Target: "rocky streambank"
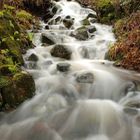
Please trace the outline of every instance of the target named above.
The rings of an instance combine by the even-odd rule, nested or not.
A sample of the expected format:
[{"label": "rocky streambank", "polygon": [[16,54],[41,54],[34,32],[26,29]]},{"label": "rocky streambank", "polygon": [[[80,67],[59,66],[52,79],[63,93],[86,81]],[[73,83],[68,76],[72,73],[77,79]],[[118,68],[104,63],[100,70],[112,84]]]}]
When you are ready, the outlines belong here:
[{"label": "rocky streambank", "polygon": [[36,20],[35,19],[35,17],[25,10],[23,8],[20,2],[10,1],[1,1],[2,5],[0,12],[0,111],[9,111],[14,109],[24,101],[29,98],[33,97],[35,90],[35,84],[33,79],[31,75],[22,69],[23,64],[24,66],[24,61],[22,55],[27,52],[26,51],[26,50],[34,47],[32,43],[31,36],[31,34],[29,34],[24,30],[31,29],[33,23],[32,19]]},{"label": "rocky streambank", "polygon": [[140,50],[139,52],[140,44],[140,24],[139,26],[140,20],[140,4],[139,0],[97,0],[99,1],[93,0],[80,0],[82,1],[76,0],[78,1],[82,4],[86,6],[88,6],[93,9],[97,12],[97,17],[98,21],[104,24],[110,24],[113,26],[115,35],[116,35],[117,41],[113,46],[111,45],[109,46],[109,50],[106,54],[105,60],[106,59],[113,61],[114,61],[114,65],[119,67],[140,72],[140,61],[139,63],[140,57]]}]

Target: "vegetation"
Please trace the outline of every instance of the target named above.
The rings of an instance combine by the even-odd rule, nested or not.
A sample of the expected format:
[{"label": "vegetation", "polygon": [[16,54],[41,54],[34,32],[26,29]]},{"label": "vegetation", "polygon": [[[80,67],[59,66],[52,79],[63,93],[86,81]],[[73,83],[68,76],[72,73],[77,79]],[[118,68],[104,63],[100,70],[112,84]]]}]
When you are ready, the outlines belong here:
[{"label": "vegetation", "polygon": [[97,15],[98,21],[107,24],[112,24],[114,28],[114,32],[118,40],[117,41],[109,50],[106,55],[106,59],[110,60],[115,61],[114,65],[122,67],[127,69],[134,70],[140,72],[140,23],[140,4],[139,0],[83,0],[78,2],[82,2],[82,4],[91,5],[91,6],[97,13]]},{"label": "vegetation", "polygon": [[[32,19],[36,19],[31,14],[23,9],[21,4],[19,0],[9,1],[5,0],[2,8],[0,11],[0,94],[2,97],[2,101],[0,101],[0,110],[3,109],[8,110],[19,104],[24,101],[27,97],[32,97],[35,90],[34,82],[32,78],[28,73],[24,74],[22,72],[21,65],[25,64],[23,59],[22,54],[26,52],[26,50],[33,47],[31,35],[29,35],[26,31],[26,30],[31,29],[33,22],[32,24]],[[19,74],[23,76],[20,79],[21,80],[23,84],[23,79],[28,79],[30,80],[25,80],[30,87],[27,88],[26,83],[24,86],[19,84],[20,83],[18,78],[17,77]],[[5,104],[7,106],[8,103],[9,108],[5,108]],[[17,94],[19,94],[19,97],[17,97]],[[21,94],[23,94],[22,96],[21,98]],[[6,5],[9,4],[11,5]]]},{"label": "vegetation", "polygon": [[110,49],[108,53],[109,55],[109,59],[115,61],[115,65],[123,67],[127,69],[135,70],[140,72],[140,23],[140,11],[139,11],[135,13],[132,13],[129,17],[122,19],[117,22],[116,21],[115,28],[115,32],[118,39],[117,43],[112,47]]}]

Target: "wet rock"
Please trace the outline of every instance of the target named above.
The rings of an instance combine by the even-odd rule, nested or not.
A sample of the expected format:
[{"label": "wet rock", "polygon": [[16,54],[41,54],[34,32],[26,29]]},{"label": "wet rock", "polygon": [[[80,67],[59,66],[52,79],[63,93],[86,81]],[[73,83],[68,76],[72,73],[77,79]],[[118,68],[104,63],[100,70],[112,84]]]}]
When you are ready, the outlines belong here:
[{"label": "wet rock", "polygon": [[52,48],[51,52],[50,52],[52,56],[57,57],[63,58],[68,60],[72,58],[71,57],[72,52],[66,47],[69,47],[64,45],[58,44],[56,45]]},{"label": "wet rock", "polygon": [[76,80],[78,83],[93,83],[94,81],[94,75],[92,73],[88,72],[84,72],[84,73],[77,75]]},{"label": "wet rock", "polygon": [[96,30],[95,26],[91,26],[89,27],[88,28],[88,32],[90,33],[94,33]]},{"label": "wet rock", "polygon": [[33,61],[29,61],[25,63],[27,64],[24,65],[25,68],[30,69],[37,69],[37,63]]},{"label": "wet rock", "polygon": [[65,72],[69,71],[70,67],[70,64],[68,63],[58,63],[57,66],[57,70],[61,72]]},{"label": "wet rock", "polygon": [[72,36],[79,40],[87,40],[89,37],[88,33],[87,28],[86,29],[83,25],[83,27],[81,27],[77,29],[73,32],[72,32],[71,36]]},{"label": "wet rock", "polygon": [[71,19],[71,16],[68,15],[64,18],[68,19]]},{"label": "wet rock", "polygon": [[130,115],[134,116],[132,115],[137,115],[138,114],[138,110],[133,108],[127,107],[126,106],[123,110],[126,114]]},{"label": "wet rock", "polygon": [[96,23],[97,21],[97,19],[93,18],[89,20],[91,24],[92,23]]},{"label": "wet rock", "polygon": [[52,19],[48,21],[48,25],[54,25],[55,23],[55,19]]},{"label": "wet rock", "polygon": [[48,60],[44,62],[44,65],[48,65],[47,66],[52,64],[54,63],[50,60]]},{"label": "wet rock", "polygon": [[49,29],[49,26],[47,25],[46,24],[45,29]]},{"label": "wet rock", "polygon": [[87,17],[87,19],[90,18],[97,18],[97,16],[95,14],[91,13],[89,13]]},{"label": "wet rock", "polygon": [[47,45],[54,45],[56,43],[52,40],[54,39],[51,39],[51,36],[49,39],[49,35],[48,37],[45,33],[42,33],[41,38],[42,43],[45,43]]},{"label": "wet rock", "polygon": [[37,62],[38,60],[38,58],[36,54],[33,53],[29,56],[28,61],[32,61]]},{"label": "wet rock", "polygon": [[84,47],[80,47],[79,50],[79,52],[83,58],[89,58],[89,54],[88,49]]},{"label": "wet rock", "polygon": [[90,26],[90,23],[88,19],[87,18],[81,21],[82,25],[88,26],[89,24]]},{"label": "wet rock", "polygon": [[50,19],[54,16],[50,14],[50,11],[48,11],[42,18],[45,23],[47,23],[49,20]]},{"label": "wet rock", "polygon": [[3,87],[1,87],[2,104],[3,104],[2,106],[4,107],[9,106],[9,107],[5,109],[8,110],[8,108],[14,108],[20,104],[27,99],[31,98],[32,97],[33,97],[35,90],[35,84],[33,79],[31,75],[26,72],[23,72],[22,70],[22,72],[15,74],[12,79],[8,83],[3,85]]},{"label": "wet rock", "polygon": [[58,7],[56,6],[54,6],[51,11],[54,16],[57,12],[58,10]]},{"label": "wet rock", "polygon": [[64,19],[63,18],[63,23],[65,27],[69,29],[70,28],[71,28],[74,23],[73,19],[69,16],[65,16],[67,17]]},{"label": "wet rock", "polygon": [[59,17],[55,18],[55,22],[56,24],[60,22],[61,20],[61,16],[57,16]]}]

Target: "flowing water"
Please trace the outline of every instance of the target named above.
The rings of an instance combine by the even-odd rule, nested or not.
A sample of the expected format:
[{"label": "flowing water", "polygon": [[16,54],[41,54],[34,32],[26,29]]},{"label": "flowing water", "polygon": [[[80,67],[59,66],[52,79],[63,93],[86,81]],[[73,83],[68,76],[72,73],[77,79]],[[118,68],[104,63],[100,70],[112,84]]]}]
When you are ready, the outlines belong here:
[{"label": "flowing water", "polygon": [[[96,19],[92,17],[89,18],[90,24],[85,28],[89,29],[94,26],[97,30],[93,32],[88,32],[88,39],[80,40],[71,35],[78,28],[82,26],[82,20],[86,18],[89,14],[96,15],[94,11],[82,7],[77,3],[73,1],[68,1],[62,0],[58,2],[53,2],[58,9],[53,18],[49,20],[49,25],[45,23],[41,22],[42,29],[35,33],[34,39],[34,43],[37,47],[28,51],[24,58],[26,62],[26,69],[34,78],[36,86],[36,94],[32,99],[25,102],[15,111],[3,116],[0,122],[0,140],[140,140],[140,113],[139,109],[140,101],[140,94],[139,89],[140,75],[136,73],[120,69],[114,68],[111,61],[103,60],[109,44],[115,43],[115,38],[112,32],[112,27],[94,22]],[[55,44],[64,45],[71,53],[71,59],[67,60],[58,57],[54,57],[51,55],[51,51],[56,45],[46,45],[41,43],[41,34],[45,34],[49,39],[53,40]],[[69,29],[64,26],[63,21],[66,17],[73,19],[73,24]],[[37,62],[28,61],[28,57],[32,54],[35,54],[38,58]],[[50,29],[45,29],[46,24]],[[50,13],[54,11],[50,9]],[[57,21],[54,19],[60,19]]]}]

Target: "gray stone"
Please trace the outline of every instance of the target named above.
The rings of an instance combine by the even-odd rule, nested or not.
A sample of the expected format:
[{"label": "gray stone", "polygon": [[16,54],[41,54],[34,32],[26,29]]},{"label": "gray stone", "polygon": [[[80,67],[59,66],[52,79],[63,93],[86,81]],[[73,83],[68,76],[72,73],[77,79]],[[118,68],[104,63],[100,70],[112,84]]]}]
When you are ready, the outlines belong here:
[{"label": "gray stone", "polygon": [[87,19],[90,18],[97,18],[97,16],[95,14],[91,13],[89,13],[87,17]]},{"label": "gray stone", "polygon": [[74,23],[73,19],[70,18],[72,17],[67,16],[64,20],[63,18],[63,23],[65,27],[69,29],[70,28],[71,28]]},{"label": "gray stone", "polygon": [[51,53],[52,56],[57,57],[63,58],[68,60],[72,59],[71,58],[72,51],[67,48],[68,46],[60,44],[56,44],[52,49],[50,53]]},{"label": "gray stone", "polygon": [[61,72],[65,72],[69,71],[70,67],[70,64],[68,63],[58,63],[57,66],[57,70]]},{"label": "gray stone", "polygon": [[57,23],[55,24],[60,23],[61,20],[61,16],[57,16],[59,17],[55,18],[55,23]]},{"label": "gray stone", "polygon": [[95,26],[90,26],[88,29],[89,34],[90,33],[94,33],[96,30]]},{"label": "gray stone", "polygon": [[133,116],[133,115],[137,115],[138,114],[138,110],[134,108],[126,107],[122,110],[127,114]]},{"label": "gray stone", "polygon": [[45,29],[49,29],[49,25],[47,25],[46,24]]},{"label": "gray stone", "polygon": [[89,58],[90,57],[89,54],[88,49],[85,47],[80,47],[79,50],[79,52],[83,58]]},{"label": "gray stone", "polygon": [[94,18],[90,18],[92,19],[89,19],[90,23],[96,23],[97,21],[98,20]]},{"label": "gray stone", "polygon": [[83,26],[84,24],[85,26],[88,25],[86,26],[90,25],[90,23],[88,19],[87,18],[81,21]]},{"label": "gray stone", "polygon": [[71,35],[72,36],[79,40],[87,40],[89,37],[88,33],[87,28],[86,29],[83,25],[83,27],[81,27],[75,30]]},{"label": "gray stone", "polygon": [[94,75],[90,72],[84,72],[84,73],[77,75],[76,80],[78,83],[93,83],[94,81]]},{"label": "gray stone", "polygon": [[38,60],[38,58],[36,54],[32,53],[28,58],[28,61],[32,61],[37,62]]},{"label": "gray stone", "polygon": [[48,45],[54,45],[56,43],[52,40],[54,39],[49,38],[45,33],[42,33],[41,38],[41,42],[44,43]]}]

